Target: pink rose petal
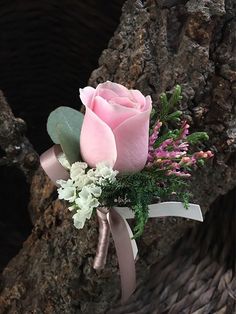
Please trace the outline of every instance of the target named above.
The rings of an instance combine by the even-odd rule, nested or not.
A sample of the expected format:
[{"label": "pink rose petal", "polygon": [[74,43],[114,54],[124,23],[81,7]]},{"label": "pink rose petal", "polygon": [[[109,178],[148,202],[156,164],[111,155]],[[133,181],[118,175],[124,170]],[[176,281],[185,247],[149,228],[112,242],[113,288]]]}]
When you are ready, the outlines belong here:
[{"label": "pink rose petal", "polygon": [[106,83],[99,84],[97,88],[103,88],[108,89],[115,93],[116,95],[117,93],[117,96],[125,97],[129,97],[129,90],[127,88],[120,84],[111,82],[109,81],[104,82]]},{"label": "pink rose petal", "polygon": [[93,99],[95,95],[96,90],[93,88],[89,86],[79,90],[80,92],[80,96],[81,100],[84,105],[89,107],[91,108],[93,101]]},{"label": "pink rose petal", "polygon": [[124,121],[133,116],[138,114],[139,112],[132,108],[128,108],[117,104],[112,101],[108,102],[99,96],[94,97],[93,106],[93,112],[112,129],[116,128],[116,127]]},{"label": "pink rose petal", "polygon": [[146,110],[152,106],[152,100],[150,96],[149,95],[145,97],[146,102],[145,106],[145,110]]},{"label": "pink rose petal", "polygon": [[117,97],[117,94],[111,90],[104,88],[101,87],[97,89],[96,92],[96,96],[99,96],[103,98],[108,101],[109,100],[115,97]]},{"label": "pink rose petal", "polygon": [[81,130],[80,143],[81,154],[84,161],[88,163],[90,167],[95,167],[98,162],[107,162],[112,168],[116,161],[117,155],[116,145],[114,136],[109,126],[105,123],[88,107],[86,107],[86,112]]},{"label": "pink rose petal", "polygon": [[138,90],[132,90],[128,91],[130,92],[130,98],[134,99],[134,102],[138,103],[140,108],[140,109],[144,107],[145,107],[146,102],[145,98],[142,93]]},{"label": "pink rose petal", "polygon": [[121,107],[121,108],[125,108],[125,107],[130,109],[132,110],[136,110],[136,112],[137,114],[140,110],[140,104],[136,102],[133,102],[130,98],[126,97],[116,97],[112,98],[109,102],[110,103],[112,103],[110,102],[115,103]]},{"label": "pink rose petal", "polygon": [[125,87],[119,84],[108,81],[98,85],[96,89],[89,87],[80,90],[80,96],[82,101],[86,107],[86,112],[81,133],[81,154],[85,161],[93,168],[100,161],[108,162],[113,167],[121,172],[129,173],[142,170],[146,163],[148,154],[149,127],[149,123],[151,108],[151,100],[150,96],[144,97],[140,91],[136,90],[129,90]]},{"label": "pink rose petal", "polygon": [[115,137],[117,152],[117,160],[113,168],[122,172],[136,172],[142,170],[146,163],[148,154],[149,125],[150,109],[146,111],[132,117],[125,121],[115,129],[113,130]]}]

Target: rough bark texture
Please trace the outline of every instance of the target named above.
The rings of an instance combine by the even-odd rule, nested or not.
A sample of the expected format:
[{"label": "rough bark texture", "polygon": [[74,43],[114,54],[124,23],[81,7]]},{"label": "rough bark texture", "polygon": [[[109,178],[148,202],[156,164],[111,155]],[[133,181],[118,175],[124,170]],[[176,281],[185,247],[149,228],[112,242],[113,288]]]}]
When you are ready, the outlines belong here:
[{"label": "rough bark texture", "polygon": [[39,164],[37,154],[28,140],[25,136],[26,128],[25,121],[19,118],[15,118],[10,107],[4,97],[2,91],[0,91],[0,105],[1,109],[0,114],[0,145],[2,149],[5,153],[2,157],[0,161],[2,165],[13,165],[19,168],[23,173],[29,182]]},{"label": "rough bark texture", "polygon": [[[235,207],[236,165],[235,158],[236,146],[235,142],[236,134],[235,83],[236,79],[234,46],[236,26],[235,17],[236,6],[233,0],[205,1],[130,1],[124,5],[120,25],[99,61],[99,68],[93,72],[90,78],[90,85],[95,85],[106,80],[116,81],[130,87],[140,89],[145,95],[150,94],[157,107],[160,92],[171,88],[178,83],[183,87],[184,97],[181,107],[193,130],[206,130],[211,138],[205,146],[215,151],[215,157],[212,163],[194,174],[191,184],[194,200],[200,204],[205,212],[212,206],[206,221],[202,226],[180,219],[162,219],[150,221],[143,237],[139,244],[140,256],[137,267],[140,280],[139,287],[127,306],[118,306],[109,313],[233,313],[236,287],[234,274],[235,252],[234,232],[235,224]],[[88,223],[83,230],[79,231],[74,228],[71,222],[71,215],[63,204],[56,199],[55,189],[39,168],[32,179],[30,210],[33,216],[34,228],[19,254],[11,261],[2,273],[0,292],[0,308],[3,313],[104,313],[119,300],[119,281],[117,263],[112,240],[106,268],[99,272],[92,270],[92,263],[96,248],[97,234],[97,224],[95,218]],[[171,247],[186,231],[190,227],[194,227],[173,248]],[[147,269],[151,264],[156,264],[149,273]],[[220,201],[219,197],[223,194],[227,195]]]}]

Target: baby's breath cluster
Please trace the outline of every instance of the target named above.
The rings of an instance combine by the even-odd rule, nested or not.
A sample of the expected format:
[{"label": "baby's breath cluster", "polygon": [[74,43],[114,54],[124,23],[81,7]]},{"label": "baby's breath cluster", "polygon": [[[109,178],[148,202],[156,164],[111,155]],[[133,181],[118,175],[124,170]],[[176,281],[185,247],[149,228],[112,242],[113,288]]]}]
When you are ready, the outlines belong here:
[{"label": "baby's breath cluster", "polygon": [[[110,166],[105,163],[100,163],[96,165],[96,168],[89,169],[87,163],[83,162],[76,162],[69,168],[70,172],[70,177],[67,181],[63,180],[58,180],[57,183],[60,187],[58,189],[59,199],[64,199],[70,203],[69,210],[76,212],[73,216],[74,224],[76,228],[80,229],[84,226],[86,219],[90,219],[94,209],[101,205],[99,199],[102,193],[102,189],[103,185],[108,183],[112,184],[116,180],[116,176],[118,173],[118,171],[113,170]],[[63,156],[61,156],[60,161],[62,164],[66,162],[65,161]]]}]

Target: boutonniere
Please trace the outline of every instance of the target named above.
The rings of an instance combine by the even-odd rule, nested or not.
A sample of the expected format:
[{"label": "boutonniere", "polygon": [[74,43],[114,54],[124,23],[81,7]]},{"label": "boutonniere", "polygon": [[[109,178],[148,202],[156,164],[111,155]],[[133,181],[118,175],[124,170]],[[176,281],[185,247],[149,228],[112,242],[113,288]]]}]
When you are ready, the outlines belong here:
[{"label": "boutonniere", "polygon": [[[60,107],[51,113],[48,119],[47,129],[51,138],[56,145],[41,156],[41,163],[46,172],[58,187],[59,198],[67,201],[69,210],[73,212],[73,223],[76,228],[81,229],[93,213],[97,213],[99,224],[99,234],[97,254],[94,263],[96,269],[104,267],[107,253],[109,235],[111,231],[115,244],[119,261],[123,300],[127,299],[135,288],[135,272],[134,261],[137,253],[136,238],[142,235],[147,221],[149,217],[171,216],[180,216],[201,221],[202,217],[199,205],[189,203],[189,193],[187,189],[187,180],[191,174],[191,170],[204,164],[206,159],[213,157],[212,151],[199,151],[190,153],[190,148],[208,138],[206,132],[196,132],[189,135],[189,124],[185,121],[181,121],[181,111],[176,110],[176,106],[181,99],[181,91],[180,86],[176,86],[170,98],[164,92],[160,98],[160,108],[153,110],[151,96],[144,96],[139,90],[128,90],[125,86],[107,81],[98,85],[96,89],[91,87],[80,88],[80,98],[86,108],[85,115],[73,109],[66,107]],[[135,219],[134,233],[126,222],[130,217]],[[176,128],[169,128],[170,123]]]}]

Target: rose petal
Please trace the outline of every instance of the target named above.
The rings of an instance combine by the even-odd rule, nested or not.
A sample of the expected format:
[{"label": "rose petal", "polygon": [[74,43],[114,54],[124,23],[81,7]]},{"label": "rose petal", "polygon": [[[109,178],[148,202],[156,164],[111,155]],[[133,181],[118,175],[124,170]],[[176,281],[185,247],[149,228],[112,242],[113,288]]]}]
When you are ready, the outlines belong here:
[{"label": "rose petal", "polygon": [[92,107],[93,99],[95,95],[95,91],[97,91],[93,88],[88,86],[89,87],[82,88],[84,89],[79,89],[80,93],[80,98],[82,102],[84,105],[89,107],[90,108]]},{"label": "rose petal", "polygon": [[138,90],[133,90],[135,89],[129,91],[130,93],[130,99],[131,99],[135,100],[133,101],[139,104],[139,108],[141,109],[145,107],[146,101],[144,95]]},{"label": "rose petal", "polygon": [[80,142],[81,155],[82,155],[84,161],[88,163],[90,167],[95,167],[97,163],[102,162],[107,162],[112,168],[116,161],[117,155],[115,139],[111,129],[108,125],[106,125],[87,105],[86,112],[83,123],[81,131]]},{"label": "rose petal", "polygon": [[96,96],[100,96],[106,100],[108,101],[109,100],[115,97],[117,97],[117,94],[111,90],[98,86],[98,88],[96,90]]},{"label": "rose petal", "polygon": [[119,104],[122,108],[126,107],[127,108],[136,110],[136,112],[140,112],[140,104],[136,102],[133,102],[130,98],[126,97],[116,97],[112,98],[109,102],[110,104],[111,102],[114,103]]},{"label": "rose petal", "polygon": [[145,97],[146,105],[145,103],[145,108],[147,111],[149,107],[150,108],[152,105],[152,100],[150,96],[149,95]]},{"label": "rose petal", "polygon": [[119,104],[123,101],[127,103],[129,102],[129,100],[125,98],[120,98],[124,100],[117,103],[113,103],[113,100],[108,103],[108,102],[101,97],[97,95],[94,99],[93,104],[93,112],[112,129],[116,128],[116,127],[124,121],[135,115],[139,113],[138,111],[132,108],[126,107]]},{"label": "rose petal", "polygon": [[107,81],[98,85],[97,89],[102,88],[102,89],[106,89],[110,90],[119,96],[124,97],[129,97],[129,90],[124,86],[120,84],[111,82],[109,81]]},{"label": "rose petal", "polygon": [[117,160],[113,168],[121,172],[136,172],[142,170],[146,163],[148,154],[149,125],[149,120],[151,108],[149,106],[148,110],[132,117],[125,121],[114,130],[113,131],[115,136],[117,152]]}]

